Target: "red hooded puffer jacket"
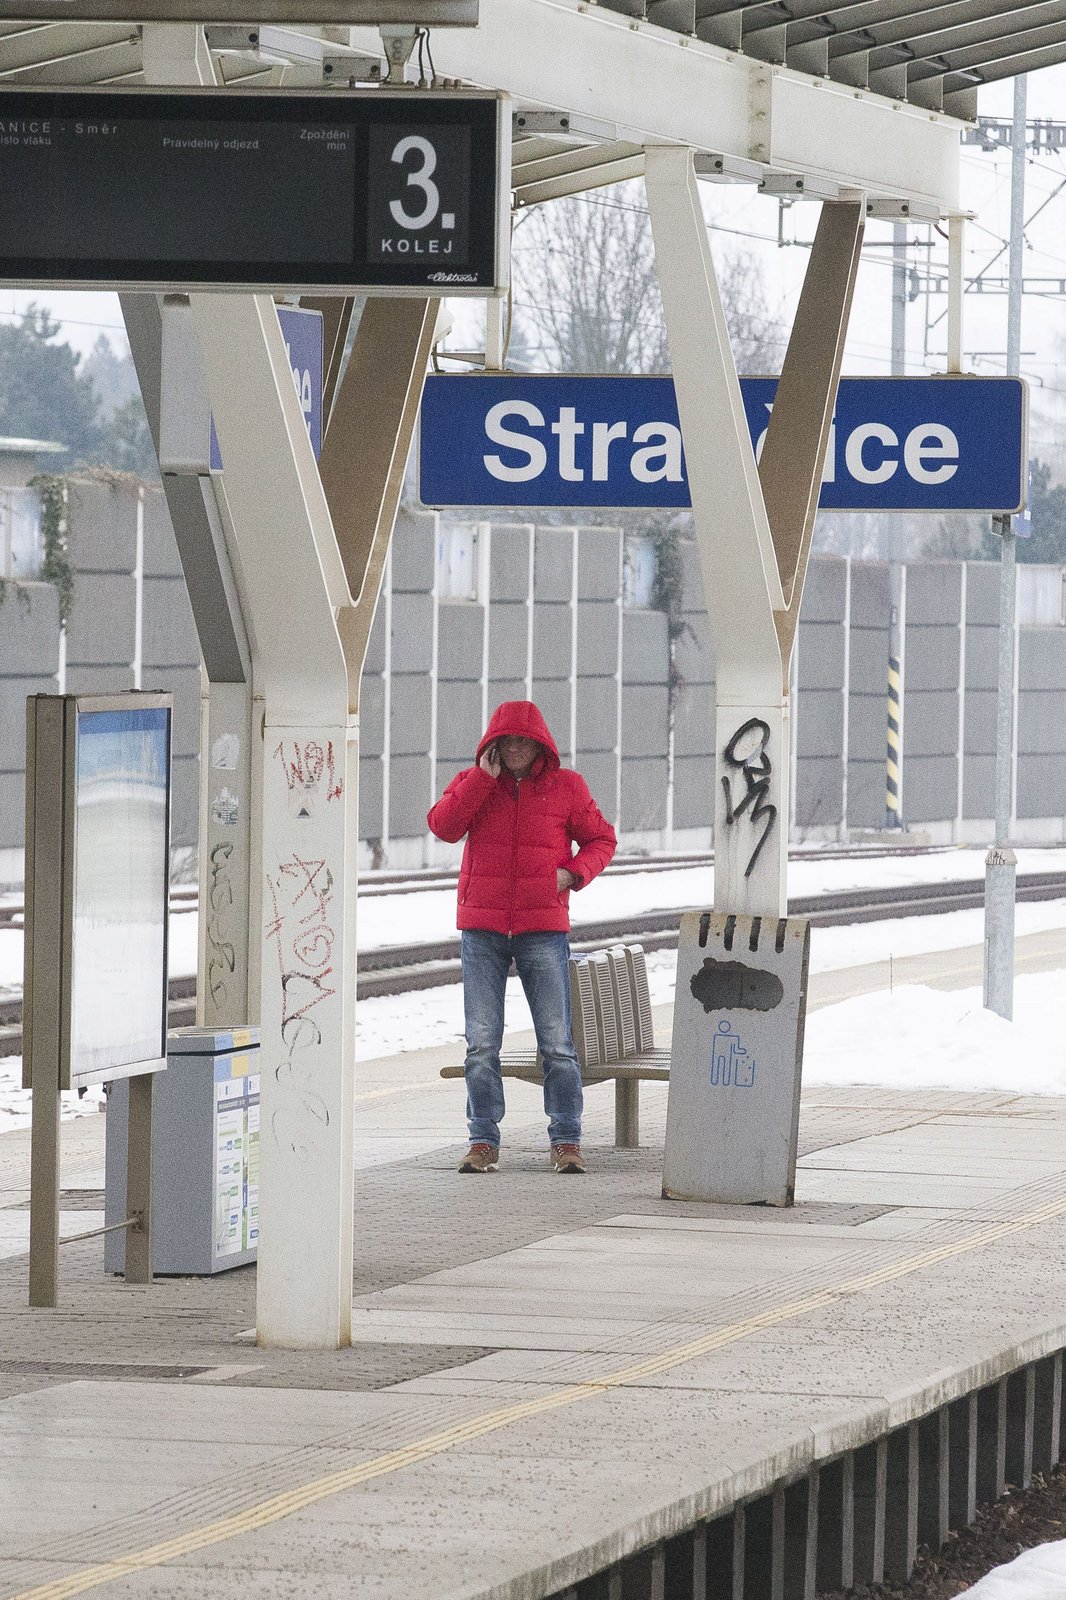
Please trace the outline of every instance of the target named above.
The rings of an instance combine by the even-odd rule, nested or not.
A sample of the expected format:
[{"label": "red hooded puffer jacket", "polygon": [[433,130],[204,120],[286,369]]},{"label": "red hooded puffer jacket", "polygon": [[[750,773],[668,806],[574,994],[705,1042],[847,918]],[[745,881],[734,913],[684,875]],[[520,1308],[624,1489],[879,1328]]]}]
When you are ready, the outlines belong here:
[{"label": "red hooded puffer jacket", "polygon": [[[609,863],[616,849],[616,832],[597,807],[582,776],[561,766],[555,742],[538,708],[530,701],[505,702],[496,709],[478,747],[476,761],[489,744],[507,734],[532,738],[544,748],[527,777],[517,782],[505,768],[495,780],[476,764],[457,775],[428,815],[428,826],[437,837],[452,843],[467,835],[459,878],[457,927],[510,934],[569,930],[568,893],[557,891],[557,869],[567,867],[581,889]],[[573,841],[581,848],[572,855]]]}]

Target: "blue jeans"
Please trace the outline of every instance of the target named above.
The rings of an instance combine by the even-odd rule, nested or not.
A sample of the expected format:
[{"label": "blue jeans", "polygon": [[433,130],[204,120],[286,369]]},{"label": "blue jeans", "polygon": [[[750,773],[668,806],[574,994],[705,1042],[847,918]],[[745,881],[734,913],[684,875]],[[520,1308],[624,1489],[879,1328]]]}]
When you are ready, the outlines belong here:
[{"label": "blue jeans", "polygon": [[551,1144],[580,1143],[583,1100],[580,1068],[573,1044],[568,970],[569,940],[565,932],[534,932],[510,936],[487,930],[461,930],[461,945],[467,1049],[465,1068],[468,1125],[471,1142],[501,1143],[499,1125],[506,1110],[500,1066],[506,981],[513,956],[532,1016],[544,1072],[544,1107],[549,1120],[548,1131]]}]

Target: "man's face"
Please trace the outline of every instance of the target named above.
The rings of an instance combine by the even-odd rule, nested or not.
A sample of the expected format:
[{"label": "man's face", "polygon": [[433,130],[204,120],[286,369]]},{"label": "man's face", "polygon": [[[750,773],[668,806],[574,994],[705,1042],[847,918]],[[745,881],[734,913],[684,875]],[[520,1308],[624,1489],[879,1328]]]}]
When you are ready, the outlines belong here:
[{"label": "man's face", "polygon": [[506,735],[499,740],[499,751],[502,765],[515,776],[524,775],[533,762],[538,752],[539,746],[535,740],[522,736]]}]

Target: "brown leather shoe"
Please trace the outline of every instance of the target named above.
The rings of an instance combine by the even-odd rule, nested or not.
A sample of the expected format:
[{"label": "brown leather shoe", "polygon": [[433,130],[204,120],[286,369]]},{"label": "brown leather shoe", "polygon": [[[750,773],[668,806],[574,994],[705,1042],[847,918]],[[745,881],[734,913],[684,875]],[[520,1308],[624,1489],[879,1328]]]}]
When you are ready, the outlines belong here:
[{"label": "brown leather shoe", "polygon": [[459,1173],[488,1173],[497,1170],[499,1149],[486,1142],[473,1142],[458,1169]]},{"label": "brown leather shoe", "polygon": [[561,1174],[584,1174],[588,1170],[582,1156],[580,1145],[571,1143],[552,1145],[551,1154],[554,1170]]}]

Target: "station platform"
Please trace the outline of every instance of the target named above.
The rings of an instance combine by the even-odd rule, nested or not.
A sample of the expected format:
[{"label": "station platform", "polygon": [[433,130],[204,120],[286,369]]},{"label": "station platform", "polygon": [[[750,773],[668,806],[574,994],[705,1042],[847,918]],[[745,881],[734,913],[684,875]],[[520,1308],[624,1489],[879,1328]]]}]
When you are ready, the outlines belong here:
[{"label": "station platform", "polygon": [[[101,1239],[63,1247],[59,1311],[26,1308],[29,1130],[0,1135],[0,1598],[50,1600],[93,1592],[118,1600],[228,1600],[254,1591],[279,1600],[537,1600],[544,1598],[783,1600],[904,1568],[930,1527],[956,1525],[977,1495],[1059,1452],[1066,1317],[1066,1100],[995,1094],[812,1088],[803,1095],[798,1203],[791,1211],[668,1203],[659,1196],[666,1088],[642,1087],[642,1148],[614,1149],[612,1087],[587,1094],[588,1177],[568,1181],[550,1173],[537,1090],[513,1081],[500,1172],[460,1178],[463,1088],[436,1075],[462,1051],[456,1044],[359,1065],[354,1345],[336,1353],[254,1348],[254,1269],[134,1287],[103,1276]],[[102,1222],[103,1116],[64,1123],[64,1232]]]}]

